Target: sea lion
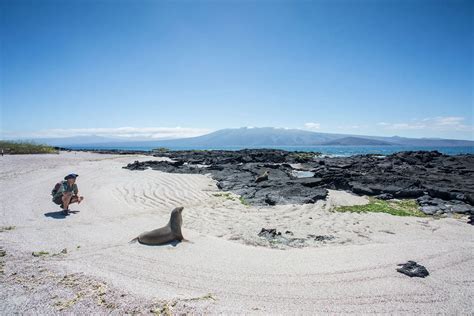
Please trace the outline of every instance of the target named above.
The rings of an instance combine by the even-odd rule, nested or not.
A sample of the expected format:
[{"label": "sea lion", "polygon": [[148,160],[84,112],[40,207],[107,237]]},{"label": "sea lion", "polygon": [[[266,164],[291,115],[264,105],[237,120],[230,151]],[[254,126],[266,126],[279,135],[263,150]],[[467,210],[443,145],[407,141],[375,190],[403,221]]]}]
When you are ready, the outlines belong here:
[{"label": "sea lion", "polygon": [[141,234],[137,237],[131,240],[130,243],[138,241],[139,243],[147,245],[156,245],[165,244],[174,241],[181,241],[185,240],[183,236],[181,231],[182,221],[182,217],[181,213],[185,207],[177,207],[172,210],[169,222],[163,227],[150,231]]},{"label": "sea lion", "polygon": [[269,173],[268,170],[266,171],[261,175],[255,178],[257,179],[255,181],[256,183],[268,180]]}]

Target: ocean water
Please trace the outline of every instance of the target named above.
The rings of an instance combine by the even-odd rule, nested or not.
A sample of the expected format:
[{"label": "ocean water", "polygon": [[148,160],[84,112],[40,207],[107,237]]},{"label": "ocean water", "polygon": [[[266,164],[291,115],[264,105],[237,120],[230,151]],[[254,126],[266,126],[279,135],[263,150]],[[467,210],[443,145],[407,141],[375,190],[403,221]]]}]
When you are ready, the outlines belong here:
[{"label": "ocean water", "polygon": [[[171,150],[238,150],[246,148],[266,148],[279,149],[291,151],[318,152],[328,156],[349,156],[363,154],[372,154],[387,155],[402,151],[415,151],[422,150],[429,151],[436,150],[447,155],[468,154],[474,154],[474,146],[463,146],[441,147],[432,146],[428,147],[422,146],[307,146],[303,147],[295,146],[258,146],[254,147],[226,146],[219,147],[167,147]],[[66,148],[75,149],[100,150],[131,150],[150,151],[157,147],[152,146],[148,147],[116,146],[109,144],[105,145],[98,145],[90,146],[86,145],[80,146],[69,146]]]}]

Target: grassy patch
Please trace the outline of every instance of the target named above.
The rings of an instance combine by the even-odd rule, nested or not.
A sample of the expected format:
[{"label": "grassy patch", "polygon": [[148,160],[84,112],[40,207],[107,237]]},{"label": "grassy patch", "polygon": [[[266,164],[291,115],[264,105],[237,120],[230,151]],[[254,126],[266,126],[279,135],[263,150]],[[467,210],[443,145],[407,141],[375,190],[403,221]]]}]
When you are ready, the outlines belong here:
[{"label": "grassy patch", "polygon": [[228,192],[225,192],[221,193],[216,193],[212,195],[216,197],[221,197],[226,199],[229,200],[234,201],[236,200],[234,196],[230,193]]},{"label": "grassy patch", "polygon": [[244,197],[240,196],[239,199],[239,200],[241,203],[242,204],[246,206],[249,206],[250,204]]},{"label": "grassy patch", "polygon": [[367,212],[375,212],[386,213],[397,216],[409,216],[426,217],[426,215],[419,210],[419,206],[416,200],[411,199],[401,200],[397,200],[385,201],[370,197],[369,199],[369,203],[365,205],[341,206],[338,207],[334,210],[341,212],[354,212],[358,213]]},{"label": "grassy patch", "polygon": [[290,156],[292,157],[298,162],[302,163],[311,161],[316,157],[321,155],[321,153],[315,152],[297,152],[295,153],[291,153]]},{"label": "grassy patch", "polygon": [[204,301],[209,300],[216,301],[217,299],[210,293],[207,294],[199,297],[185,298],[180,298],[174,299],[170,301],[162,301],[161,304],[150,309],[150,312],[154,315],[158,315],[162,316],[164,315],[169,316],[177,314],[173,312],[173,308],[175,308],[179,303],[183,303],[197,301]]},{"label": "grassy patch", "polygon": [[34,257],[38,257],[45,256],[49,255],[49,252],[43,251],[39,251],[37,252],[32,252],[32,254]]},{"label": "grassy patch", "polygon": [[467,215],[469,214],[452,213],[451,216],[452,218],[457,219],[461,219]]},{"label": "grassy patch", "polygon": [[10,231],[15,229],[17,227],[13,226],[2,226],[4,227],[0,227],[0,232]]},{"label": "grassy patch", "polygon": [[41,144],[37,144],[33,142],[9,141],[0,141],[0,152],[3,148],[4,154],[38,154],[57,153],[57,151],[54,147],[46,145]]},{"label": "grassy patch", "polygon": [[59,311],[62,311],[71,307],[77,303],[82,297],[83,296],[82,292],[78,292],[80,293],[75,294],[74,298],[66,301],[59,301],[54,304],[54,306],[56,306]]},{"label": "grassy patch", "polygon": [[162,147],[158,148],[152,149],[152,152],[155,152],[162,153],[171,151],[169,149],[164,147]]}]

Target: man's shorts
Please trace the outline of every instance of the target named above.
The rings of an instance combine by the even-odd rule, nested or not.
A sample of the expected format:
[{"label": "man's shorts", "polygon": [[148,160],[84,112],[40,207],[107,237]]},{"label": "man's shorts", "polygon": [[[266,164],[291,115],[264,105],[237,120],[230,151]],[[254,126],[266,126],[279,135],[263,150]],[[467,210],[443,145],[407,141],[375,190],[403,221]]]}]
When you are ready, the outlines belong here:
[{"label": "man's shorts", "polygon": [[62,200],[62,193],[61,195],[57,195],[53,197],[52,201],[56,204],[58,205],[62,205],[63,201]]}]

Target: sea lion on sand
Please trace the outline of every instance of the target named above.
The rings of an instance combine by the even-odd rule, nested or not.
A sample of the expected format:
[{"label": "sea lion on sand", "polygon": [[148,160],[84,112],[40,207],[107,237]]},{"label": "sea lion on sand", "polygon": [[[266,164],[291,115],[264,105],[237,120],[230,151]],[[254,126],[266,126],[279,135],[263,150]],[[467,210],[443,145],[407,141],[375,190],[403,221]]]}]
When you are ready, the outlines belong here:
[{"label": "sea lion on sand", "polygon": [[156,245],[165,244],[174,241],[181,241],[185,240],[183,236],[181,231],[182,221],[182,217],[181,213],[184,207],[177,207],[172,210],[169,222],[163,227],[150,231],[141,234],[137,237],[130,241],[131,242],[137,241],[142,244],[151,245]]},{"label": "sea lion on sand", "polygon": [[268,170],[266,171],[261,175],[255,178],[257,179],[255,181],[256,183],[268,180],[269,173]]}]

